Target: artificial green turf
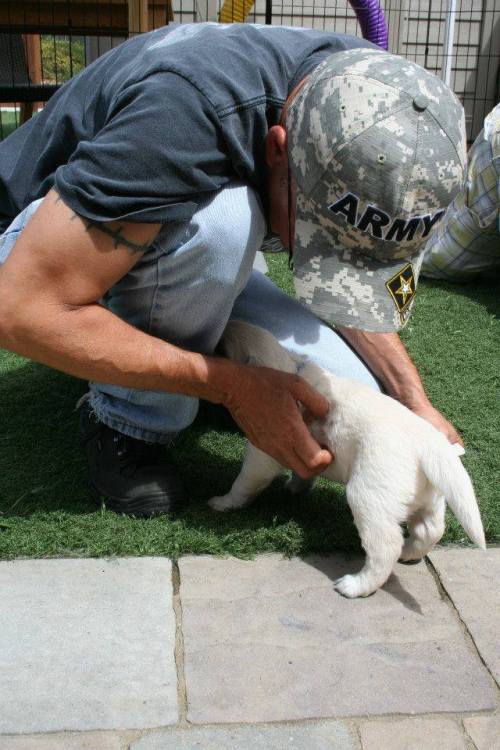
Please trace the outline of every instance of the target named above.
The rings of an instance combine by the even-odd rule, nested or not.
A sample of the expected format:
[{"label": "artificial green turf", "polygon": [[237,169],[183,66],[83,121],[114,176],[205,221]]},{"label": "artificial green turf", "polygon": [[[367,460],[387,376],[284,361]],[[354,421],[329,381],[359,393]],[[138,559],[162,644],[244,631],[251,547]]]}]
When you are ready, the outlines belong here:
[{"label": "artificial green turf", "polygon": [[[190,502],[172,518],[138,520],[95,509],[86,494],[84,469],[77,438],[76,400],[86,389],[84,383],[6,352],[0,352],[0,557],[36,556],[165,555],[175,557],[189,553],[232,554],[246,557],[268,550],[286,554],[327,553],[335,549],[359,550],[359,541],[342,489],[321,479],[308,497],[289,497],[280,478],[249,508],[220,515],[210,510],[205,501],[214,494],[224,494],[237,474],[245,442],[224,410],[203,403],[196,423],[177,440],[173,454],[189,490]],[[421,282],[415,311],[403,337],[421,373],[431,400],[460,429],[468,449],[464,462],[474,481],[489,542],[499,540],[498,441],[497,377],[498,373],[498,295],[496,286],[484,282],[463,286]],[[291,291],[290,274],[283,256],[270,256],[270,276],[286,290]],[[445,542],[465,543],[464,531],[449,514]]]}]

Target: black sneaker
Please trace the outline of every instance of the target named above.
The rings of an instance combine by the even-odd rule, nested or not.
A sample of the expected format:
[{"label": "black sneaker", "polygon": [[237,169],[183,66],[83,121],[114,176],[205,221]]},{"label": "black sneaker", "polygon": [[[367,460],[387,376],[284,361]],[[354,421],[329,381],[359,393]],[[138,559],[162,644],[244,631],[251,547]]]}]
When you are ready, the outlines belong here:
[{"label": "black sneaker", "polygon": [[176,505],[185,499],[185,491],[175,468],[166,462],[165,446],[158,444],[151,444],[128,436],[110,428],[98,420],[88,401],[83,401],[80,413],[80,440],[87,459],[89,492],[96,503],[116,512],[142,517],[169,513]]}]

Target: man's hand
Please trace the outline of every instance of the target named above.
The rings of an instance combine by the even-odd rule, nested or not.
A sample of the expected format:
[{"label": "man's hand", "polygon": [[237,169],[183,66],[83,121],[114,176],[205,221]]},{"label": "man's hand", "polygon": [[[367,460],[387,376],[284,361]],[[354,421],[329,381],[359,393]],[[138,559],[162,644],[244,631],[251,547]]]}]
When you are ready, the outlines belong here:
[{"label": "man's hand", "polygon": [[224,403],[239,426],[255,446],[271,456],[284,466],[290,468],[301,477],[305,479],[321,473],[327,468],[333,459],[332,453],[320,446],[311,435],[303,419],[298,404],[300,403],[313,417],[321,419],[326,416],[329,406],[328,401],[305,381],[298,376],[267,368],[242,366],[239,373],[240,377],[231,389]]},{"label": "man's hand", "polygon": [[459,434],[450,422],[436,409],[432,405],[429,401],[421,405],[412,407],[412,411],[429,422],[447,437],[450,443],[453,444],[458,443],[463,447],[463,442]]}]

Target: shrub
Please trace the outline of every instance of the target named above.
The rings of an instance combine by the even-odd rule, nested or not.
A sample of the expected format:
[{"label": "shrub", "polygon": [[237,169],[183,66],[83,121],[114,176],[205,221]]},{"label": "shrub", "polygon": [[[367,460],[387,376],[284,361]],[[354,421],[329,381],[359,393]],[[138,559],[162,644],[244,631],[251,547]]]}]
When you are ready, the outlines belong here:
[{"label": "shrub", "polygon": [[81,71],[85,65],[85,56],[84,41],[81,37],[77,38],[57,37],[50,35],[44,35],[41,39],[42,75],[44,82],[60,84],[66,81],[74,75]]}]

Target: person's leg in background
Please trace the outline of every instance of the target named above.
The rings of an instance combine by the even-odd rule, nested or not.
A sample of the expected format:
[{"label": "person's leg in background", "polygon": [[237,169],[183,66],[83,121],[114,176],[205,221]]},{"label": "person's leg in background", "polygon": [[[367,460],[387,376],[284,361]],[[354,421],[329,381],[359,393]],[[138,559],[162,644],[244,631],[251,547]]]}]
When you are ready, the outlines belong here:
[{"label": "person's leg in background", "polygon": [[421,274],[430,278],[460,283],[484,278],[496,280],[500,266],[500,103],[486,116],[483,127],[469,150],[466,184],[448,208],[445,215],[427,242]]}]

